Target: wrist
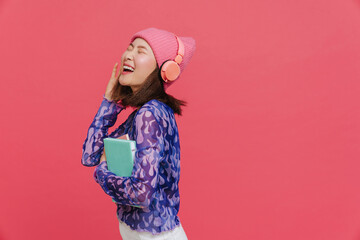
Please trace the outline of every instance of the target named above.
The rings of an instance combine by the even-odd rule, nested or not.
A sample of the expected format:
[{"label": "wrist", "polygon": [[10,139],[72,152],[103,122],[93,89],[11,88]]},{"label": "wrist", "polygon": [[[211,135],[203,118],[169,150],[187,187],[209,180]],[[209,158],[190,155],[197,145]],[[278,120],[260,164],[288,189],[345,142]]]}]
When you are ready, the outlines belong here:
[{"label": "wrist", "polygon": [[107,100],[109,102],[114,102],[110,97],[105,94],[103,95],[103,99]]},{"label": "wrist", "polygon": [[123,109],[127,108],[123,105],[121,100],[120,100],[116,102],[116,101],[106,97],[105,93],[103,96],[103,100],[104,98],[107,102],[111,103],[115,103],[116,105],[117,106],[122,109]]},{"label": "wrist", "polygon": [[113,101],[109,95],[105,94],[104,93],[104,98],[108,100],[109,101]]}]

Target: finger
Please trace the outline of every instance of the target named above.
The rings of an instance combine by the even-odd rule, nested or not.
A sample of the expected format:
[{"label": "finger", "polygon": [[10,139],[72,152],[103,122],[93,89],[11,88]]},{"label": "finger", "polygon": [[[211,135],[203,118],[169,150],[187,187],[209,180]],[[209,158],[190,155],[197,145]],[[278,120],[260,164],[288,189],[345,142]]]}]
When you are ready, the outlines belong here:
[{"label": "finger", "polygon": [[123,69],[121,65],[119,68],[119,71],[116,78],[117,80],[119,78]]},{"label": "finger", "polygon": [[105,154],[104,153],[101,157],[100,162],[101,160],[101,162],[106,160]]},{"label": "finger", "polygon": [[112,75],[112,77],[115,77],[116,75],[118,63],[116,62],[113,68]]}]

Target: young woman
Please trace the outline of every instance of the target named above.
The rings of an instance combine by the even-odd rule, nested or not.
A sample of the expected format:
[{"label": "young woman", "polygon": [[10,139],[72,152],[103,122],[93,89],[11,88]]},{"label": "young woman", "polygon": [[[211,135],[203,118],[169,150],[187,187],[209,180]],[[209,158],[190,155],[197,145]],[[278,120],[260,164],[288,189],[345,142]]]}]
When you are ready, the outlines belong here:
[{"label": "young woman", "polygon": [[[121,57],[120,72],[117,77],[118,62],[114,67],[99,109],[88,131],[83,147],[82,164],[86,166],[97,166],[94,173],[95,180],[112,199],[116,202],[120,233],[123,239],[187,239],[186,235],[177,216],[180,202],[178,185],[180,176],[180,153],[179,136],[174,114],[181,114],[181,107],[185,103],[167,94],[166,89],[178,79],[181,73],[189,62],[195,50],[195,40],[190,37],[179,37],[167,31],[154,28],[148,28],[137,33],[131,38],[130,45]],[[136,151],[133,170],[131,177],[120,177],[108,170],[104,149],[103,139],[108,137],[117,138],[127,133],[131,139],[136,141]],[[115,131],[108,135],[108,128],[114,125],[118,114],[128,106],[136,108]]]}]

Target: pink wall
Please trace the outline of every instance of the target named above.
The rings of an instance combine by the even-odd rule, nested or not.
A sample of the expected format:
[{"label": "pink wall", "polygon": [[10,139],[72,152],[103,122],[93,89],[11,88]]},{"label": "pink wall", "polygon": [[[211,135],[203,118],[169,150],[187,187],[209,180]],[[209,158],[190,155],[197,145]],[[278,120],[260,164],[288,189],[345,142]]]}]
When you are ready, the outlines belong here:
[{"label": "pink wall", "polygon": [[[0,74],[2,170],[0,176],[0,240],[120,239],[114,204],[92,178],[94,168],[86,168],[80,164],[82,146],[88,128],[99,106],[114,63],[125,49],[132,34],[139,30],[153,26],[174,32],[181,36],[191,36],[197,40],[197,49],[181,80],[169,89],[170,94],[189,102],[183,117],[178,118],[182,152],[180,191],[181,195],[180,218],[189,239],[310,240],[360,240],[360,193],[359,189],[360,123],[360,0],[326,0],[289,1],[285,0],[211,1],[114,1],[74,0],[70,1],[26,0],[1,0],[0,5]],[[126,119],[124,113],[118,121]]]}]

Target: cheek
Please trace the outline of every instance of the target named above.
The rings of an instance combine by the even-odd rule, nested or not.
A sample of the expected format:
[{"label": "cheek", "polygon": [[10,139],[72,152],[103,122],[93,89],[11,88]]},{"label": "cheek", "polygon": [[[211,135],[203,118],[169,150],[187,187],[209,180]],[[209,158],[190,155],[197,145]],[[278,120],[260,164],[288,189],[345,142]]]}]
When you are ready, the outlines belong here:
[{"label": "cheek", "polygon": [[156,63],[154,59],[150,58],[143,58],[138,60],[138,64],[143,70],[143,72],[147,73],[151,73],[155,68],[156,67]]}]

